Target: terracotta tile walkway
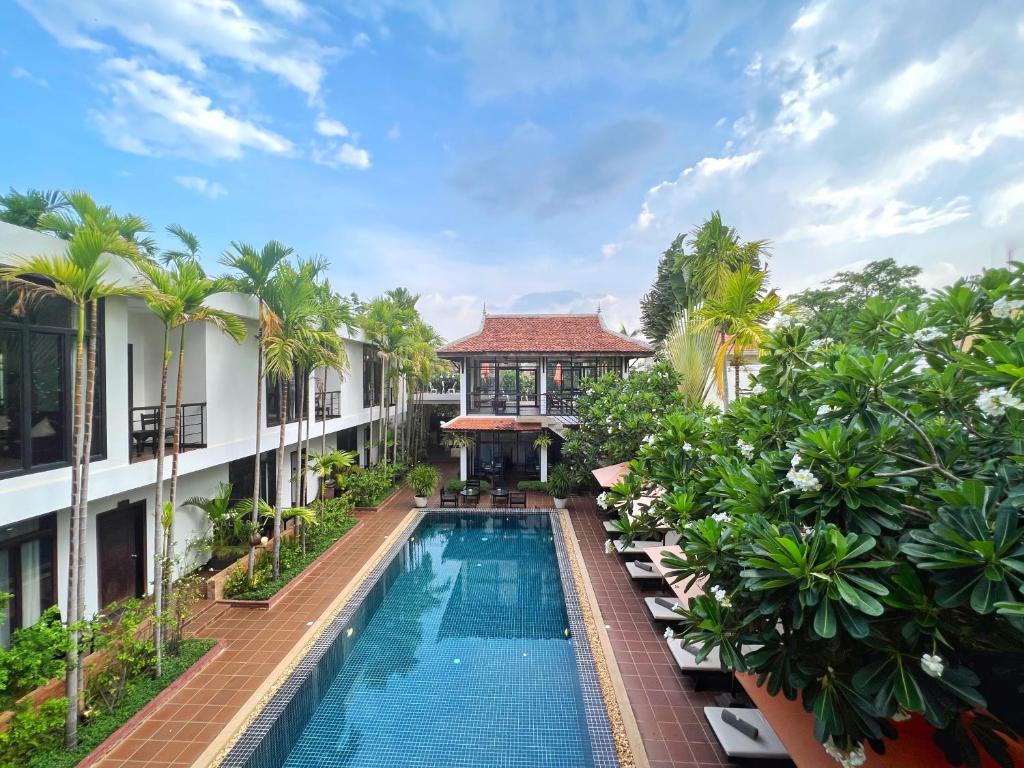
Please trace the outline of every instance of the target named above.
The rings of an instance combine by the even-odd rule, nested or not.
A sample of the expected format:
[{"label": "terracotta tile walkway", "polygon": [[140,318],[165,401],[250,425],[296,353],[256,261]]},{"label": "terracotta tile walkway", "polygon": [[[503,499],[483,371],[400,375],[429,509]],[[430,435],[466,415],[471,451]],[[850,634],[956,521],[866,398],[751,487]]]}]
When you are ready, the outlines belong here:
[{"label": "terracotta tile walkway", "polygon": [[590,578],[602,613],[634,715],[652,768],[715,768],[729,764],[707,723],[701,708],[711,704],[716,692],[694,692],[692,680],[680,673],[662,636],[664,625],[658,625],[650,619],[642,598],[654,593],[635,587],[619,557],[603,552],[607,538],[593,498],[574,497],[570,504],[571,517]]},{"label": "terracotta tile walkway", "polygon": [[194,764],[278,664],[293,650],[313,622],[321,616],[412,508],[411,494],[404,490],[377,511],[359,514],[359,524],[344,537],[341,544],[317,564],[318,574],[296,586],[271,611],[208,604],[189,630],[194,636],[223,640],[227,646],[214,660],[179,689],[95,764],[103,768],[184,768]]}]

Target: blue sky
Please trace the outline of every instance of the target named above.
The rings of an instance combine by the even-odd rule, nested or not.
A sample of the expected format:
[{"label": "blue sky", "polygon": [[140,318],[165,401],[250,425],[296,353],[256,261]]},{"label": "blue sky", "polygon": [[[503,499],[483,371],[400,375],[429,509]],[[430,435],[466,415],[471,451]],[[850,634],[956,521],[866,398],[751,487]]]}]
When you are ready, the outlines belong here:
[{"label": "blue sky", "polygon": [[179,222],[199,234],[209,266],[232,239],[259,244],[271,238],[330,259],[335,287],[369,296],[398,284],[420,293],[423,313],[449,338],[473,330],[486,303],[489,311],[592,311],[599,303],[610,323],[636,327],[639,298],[649,286],[659,254],[678,232],[690,231],[715,208],[746,237],[773,240],[772,279],[784,292],[801,289],[847,267],[888,256],[922,266],[929,288],[1024,249],[1024,7],[1018,2],[762,2],[410,0],[259,0],[21,0],[0,5],[1,186],[87,189],[100,201],[146,216],[158,228]]}]

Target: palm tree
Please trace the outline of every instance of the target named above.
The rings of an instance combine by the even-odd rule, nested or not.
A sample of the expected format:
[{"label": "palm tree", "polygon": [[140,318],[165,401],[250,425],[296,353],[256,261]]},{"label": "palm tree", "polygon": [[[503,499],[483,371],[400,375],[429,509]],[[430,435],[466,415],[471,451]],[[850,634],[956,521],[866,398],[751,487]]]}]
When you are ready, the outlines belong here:
[{"label": "palm tree", "polygon": [[[294,251],[276,241],[271,241],[258,250],[246,244],[232,242],[232,251],[225,252],[220,259],[221,264],[237,272],[225,280],[230,290],[257,298],[258,312],[256,415],[255,457],[253,497],[251,508],[253,526],[258,522],[261,464],[261,435],[263,427],[262,403],[263,399],[264,365],[262,338],[277,326],[277,318],[266,304],[265,295],[279,268]],[[248,564],[248,579],[252,580],[255,572],[256,552],[254,545],[250,545]]]},{"label": "palm tree", "polygon": [[664,352],[669,362],[680,377],[679,389],[690,406],[699,406],[704,403],[712,382],[712,374],[715,369],[715,363],[718,332],[714,327],[698,327],[690,310],[684,309],[677,317],[664,343]]},{"label": "palm tree", "polygon": [[762,260],[770,256],[770,243],[766,240],[741,242],[735,229],[723,224],[719,211],[714,211],[709,218],[691,234],[692,252],[686,257],[687,267],[701,300],[705,300],[718,294],[726,277],[745,264],[756,270],[762,268]]},{"label": "palm tree", "polygon": [[112,296],[133,294],[139,290],[135,285],[118,282],[110,277],[111,255],[134,259],[139,255],[138,245],[123,235],[124,221],[109,208],[98,206],[84,191],[67,194],[69,210],[50,211],[39,216],[39,228],[64,235],[69,240],[66,255],[16,257],[11,265],[0,269],[0,279],[12,282],[25,296],[52,295],[68,301],[76,310],[75,376],[72,421],[71,488],[67,622],[69,629],[66,681],[68,708],[65,727],[65,743],[70,749],[77,745],[78,712],[82,678],[80,639],[85,600],[85,559],[88,501],[88,488],[93,422],[99,300]]},{"label": "palm tree", "polygon": [[729,357],[732,353],[735,365],[735,394],[739,391],[741,357],[744,351],[757,349],[767,336],[766,323],[775,313],[780,303],[780,298],[774,290],[767,290],[768,273],[745,264],[723,277],[718,294],[707,300],[697,312],[698,328],[718,328],[725,334],[724,341],[719,344],[715,357],[716,368],[721,374],[724,402],[728,405],[728,394],[725,382]]},{"label": "palm tree", "polygon": [[37,230],[41,218],[46,214],[65,209],[69,204],[60,190],[42,190],[30,189],[25,193],[20,193],[12,187],[7,195],[0,195],[0,220],[14,225]]},{"label": "palm tree", "polygon": [[[262,338],[267,373],[283,383],[290,381],[294,374],[296,364],[305,349],[315,345],[327,347],[336,342],[338,337],[333,329],[327,332],[321,331],[316,325],[318,312],[316,279],[327,264],[318,260],[300,262],[297,269],[287,264],[281,265],[266,291],[266,302],[277,318],[277,324]],[[277,457],[277,487],[274,510],[273,578],[280,576],[280,554],[282,527],[282,502],[284,491],[284,464],[288,403],[288,386],[282,386],[281,411]]]}]

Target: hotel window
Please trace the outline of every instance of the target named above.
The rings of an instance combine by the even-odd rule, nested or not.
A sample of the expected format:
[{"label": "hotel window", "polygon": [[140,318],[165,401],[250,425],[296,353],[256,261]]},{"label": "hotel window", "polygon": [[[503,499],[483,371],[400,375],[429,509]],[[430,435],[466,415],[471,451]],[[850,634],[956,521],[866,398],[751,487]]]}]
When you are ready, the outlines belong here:
[{"label": "hotel window", "polygon": [[0,592],[12,595],[0,620],[0,645],[5,647],[9,644],[11,633],[17,629],[30,626],[36,622],[47,608],[55,604],[56,600],[54,573],[56,516],[49,515],[0,527]]},{"label": "hotel window", "polygon": [[584,381],[597,378],[608,373],[613,373],[617,374],[621,372],[621,361],[617,358],[571,358],[567,359],[550,359],[547,363],[546,375],[548,392],[577,392]]},{"label": "hotel window", "polygon": [[[22,302],[9,286],[0,284],[0,476],[58,467],[70,462],[71,425],[75,332],[70,303],[55,297],[44,297]],[[104,377],[102,325],[103,309],[101,304],[95,391],[92,454],[100,459],[105,454]]]},{"label": "hotel window", "polygon": [[[278,378],[266,377],[266,423],[267,427],[280,425],[281,411],[281,404],[283,396],[282,380]],[[288,389],[287,418],[287,423],[298,422],[299,414],[298,392],[308,380],[308,375],[304,372],[296,369],[292,377],[286,384]],[[307,395],[302,407],[308,407],[308,393]]]}]

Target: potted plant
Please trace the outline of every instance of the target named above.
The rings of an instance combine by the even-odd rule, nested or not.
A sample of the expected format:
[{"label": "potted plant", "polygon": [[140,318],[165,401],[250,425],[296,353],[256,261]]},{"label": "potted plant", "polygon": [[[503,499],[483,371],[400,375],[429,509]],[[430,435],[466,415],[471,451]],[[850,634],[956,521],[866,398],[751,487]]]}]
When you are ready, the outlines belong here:
[{"label": "potted plant", "polygon": [[563,465],[557,465],[552,470],[549,476],[548,481],[549,488],[552,495],[554,504],[556,509],[566,509],[567,501],[572,489],[572,482],[568,472]]},{"label": "potted plant", "polygon": [[548,431],[543,431],[533,440],[533,446],[538,450],[549,448],[553,442],[553,436]]},{"label": "potted plant", "polygon": [[408,473],[407,482],[414,495],[414,501],[417,508],[423,508],[427,506],[429,498],[440,483],[440,474],[436,468],[427,464],[419,464]]}]

